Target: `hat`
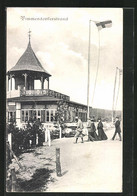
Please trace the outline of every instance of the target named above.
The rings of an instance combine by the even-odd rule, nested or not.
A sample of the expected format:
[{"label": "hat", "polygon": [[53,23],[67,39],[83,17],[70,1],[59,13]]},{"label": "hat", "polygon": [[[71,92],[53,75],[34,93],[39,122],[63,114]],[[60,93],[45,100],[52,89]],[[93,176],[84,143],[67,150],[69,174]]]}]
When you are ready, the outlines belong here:
[{"label": "hat", "polygon": [[94,121],[93,117],[91,120],[92,121]]},{"label": "hat", "polygon": [[101,120],[101,118],[98,118],[98,120]]},{"label": "hat", "polygon": [[118,115],[116,118],[119,119]]}]

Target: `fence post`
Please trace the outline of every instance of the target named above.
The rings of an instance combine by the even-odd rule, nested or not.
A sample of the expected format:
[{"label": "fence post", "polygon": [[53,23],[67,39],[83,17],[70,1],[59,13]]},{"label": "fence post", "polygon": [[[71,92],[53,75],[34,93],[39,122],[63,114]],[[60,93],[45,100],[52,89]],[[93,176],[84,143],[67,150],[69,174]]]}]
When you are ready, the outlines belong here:
[{"label": "fence post", "polygon": [[8,136],[8,140],[11,150],[12,148],[12,133],[9,133]]},{"label": "fence post", "polygon": [[62,136],[62,130],[60,124],[59,125],[59,137],[61,140]]},{"label": "fence post", "polygon": [[48,142],[49,148],[51,145],[51,139],[50,134],[50,130],[46,128],[45,133],[45,142]]},{"label": "fence post", "polygon": [[60,148],[56,148],[56,172],[57,176],[63,176],[61,174],[61,170],[60,157]]},{"label": "fence post", "polygon": [[16,179],[15,168],[12,168],[11,171],[11,190],[12,192],[16,191],[16,182],[17,184]]},{"label": "fence post", "polygon": [[9,142],[7,140],[6,145],[6,158],[7,167],[8,169],[8,165],[12,162],[12,157],[9,147]]},{"label": "fence post", "polygon": [[8,140],[10,147],[11,151],[12,149],[12,133],[9,133],[8,136]]},{"label": "fence post", "polygon": [[48,128],[48,143],[50,147],[51,145],[51,141],[50,132]]},{"label": "fence post", "polygon": [[38,134],[36,134],[36,147],[39,143],[38,142],[39,137],[38,139]]},{"label": "fence post", "polygon": [[47,127],[45,130],[45,142],[47,142]]}]

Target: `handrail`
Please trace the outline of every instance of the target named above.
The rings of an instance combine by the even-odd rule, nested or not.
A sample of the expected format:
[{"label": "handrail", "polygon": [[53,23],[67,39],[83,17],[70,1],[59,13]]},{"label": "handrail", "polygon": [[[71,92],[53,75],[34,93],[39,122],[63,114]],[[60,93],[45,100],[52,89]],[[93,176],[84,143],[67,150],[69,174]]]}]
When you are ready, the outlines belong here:
[{"label": "handrail", "polygon": [[51,97],[53,97],[69,101],[70,99],[70,97],[61,93],[57,92],[53,90],[47,89],[41,89],[27,90],[21,89],[20,94],[20,96],[46,96],[44,95]]}]

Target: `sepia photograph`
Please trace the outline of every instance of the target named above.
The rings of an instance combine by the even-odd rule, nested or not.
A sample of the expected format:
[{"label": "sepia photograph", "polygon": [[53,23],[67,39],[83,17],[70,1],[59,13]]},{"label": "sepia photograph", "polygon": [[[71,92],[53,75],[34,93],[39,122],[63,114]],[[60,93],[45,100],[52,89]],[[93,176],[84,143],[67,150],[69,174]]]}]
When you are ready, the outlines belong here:
[{"label": "sepia photograph", "polygon": [[123,193],[123,137],[124,133],[123,128],[123,8],[91,8],[23,7],[7,7],[6,12],[6,192],[38,192],[42,193],[55,192],[74,192],[95,193],[99,192],[108,193]]}]

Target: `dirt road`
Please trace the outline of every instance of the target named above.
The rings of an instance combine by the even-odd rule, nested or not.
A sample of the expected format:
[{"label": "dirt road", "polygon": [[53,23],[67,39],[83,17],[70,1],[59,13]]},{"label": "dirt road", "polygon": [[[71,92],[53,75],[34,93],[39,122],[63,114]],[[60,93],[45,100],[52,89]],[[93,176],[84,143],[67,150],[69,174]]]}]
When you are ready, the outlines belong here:
[{"label": "dirt road", "polygon": [[[114,130],[115,129],[110,129],[112,130],[107,131],[108,141],[87,142],[81,143],[80,138],[78,144],[74,144],[74,138],[64,138],[53,141],[52,145],[60,148],[61,154],[61,159],[62,177],[57,177],[55,173],[53,176],[57,181],[48,185],[48,191],[55,192],[121,192],[122,182],[122,143],[118,139],[114,141],[111,140]],[[87,140],[86,136],[84,139]]]}]

